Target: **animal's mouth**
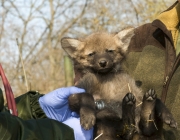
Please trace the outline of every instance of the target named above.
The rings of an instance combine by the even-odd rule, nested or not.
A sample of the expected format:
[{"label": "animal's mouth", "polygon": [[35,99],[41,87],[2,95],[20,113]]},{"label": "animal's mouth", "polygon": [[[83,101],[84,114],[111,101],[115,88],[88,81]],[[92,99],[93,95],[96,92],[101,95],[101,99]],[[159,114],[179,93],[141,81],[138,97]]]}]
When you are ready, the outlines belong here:
[{"label": "animal's mouth", "polygon": [[95,70],[99,73],[104,73],[102,74],[110,72],[112,69],[113,68],[102,68],[97,70]]},{"label": "animal's mouth", "polygon": [[94,66],[93,64],[91,68],[92,68],[95,73],[104,74],[111,72],[114,68],[115,64],[114,66],[114,63],[111,62],[111,63],[108,61],[105,63],[100,62],[102,63],[95,63]]}]

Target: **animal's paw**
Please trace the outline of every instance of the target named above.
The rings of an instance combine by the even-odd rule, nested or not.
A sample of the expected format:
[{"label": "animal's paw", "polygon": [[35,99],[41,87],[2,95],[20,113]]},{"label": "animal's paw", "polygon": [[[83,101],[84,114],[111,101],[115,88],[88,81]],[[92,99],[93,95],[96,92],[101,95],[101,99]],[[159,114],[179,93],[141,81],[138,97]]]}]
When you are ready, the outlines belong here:
[{"label": "animal's paw", "polygon": [[162,113],[162,118],[163,122],[167,124],[168,125],[173,128],[177,128],[177,122],[174,120],[173,115],[168,111],[170,110],[164,109]]},{"label": "animal's paw", "polygon": [[127,93],[125,97],[123,99],[123,105],[134,105],[136,101],[136,100],[135,96],[131,93]]},{"label": "animal's paw", "polygon": [[80,122],[82,127],[86,130],[87,130],[91,129],[94,125],[96,121],[95,110],[92,109],[87,107],[81,107],[80,112]]},{"label": "animal's paw", "polygon": [[156,100],[157,96],[154,89],[151,89],[145,93],[144,96],[143,101],[150,101],[151,102]]},{"label": "animal's paw", "polygon": [[135,108],[136,100],[135,96],[131,93],[127,93],[123,99],[122,106],[122,119],[124,124],[128,126],[131,125],[135,125]]}]

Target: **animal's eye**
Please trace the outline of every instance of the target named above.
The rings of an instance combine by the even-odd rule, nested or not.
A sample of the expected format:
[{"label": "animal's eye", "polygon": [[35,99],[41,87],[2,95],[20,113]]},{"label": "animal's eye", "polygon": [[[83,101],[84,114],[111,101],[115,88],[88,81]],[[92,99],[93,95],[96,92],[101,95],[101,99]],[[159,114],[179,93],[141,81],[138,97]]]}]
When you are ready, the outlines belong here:
[{"label": "animal's eye", "polygon": [[115,51],[113,50],[107,50],[108,53],[113,53]]},{"label": "animal's eye", "polygon": [[94,52],[90,53],[89,52],[88,56],[92,56],[96,53]]}]

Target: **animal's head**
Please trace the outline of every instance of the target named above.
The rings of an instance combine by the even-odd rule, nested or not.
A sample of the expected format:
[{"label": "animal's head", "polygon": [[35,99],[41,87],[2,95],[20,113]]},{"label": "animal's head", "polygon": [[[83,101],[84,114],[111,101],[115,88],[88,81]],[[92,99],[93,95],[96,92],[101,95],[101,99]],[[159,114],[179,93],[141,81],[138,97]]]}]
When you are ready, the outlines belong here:
[{"label": "animal's head", "polygon": [[113,71],[118,71],[120,68],[120,64],[127,52],[128,48],[131,38],[134,34],[134,28],[131,28],[123,30],[116,34],[100,33],[94,33],[90,35],[85,38],[81,39],[66,38],[62,38],[61,43],[61,44],[63,48],[71,58],[74,62],[75,67],[76,67],[100,73],[105,73],[115,70]]}]

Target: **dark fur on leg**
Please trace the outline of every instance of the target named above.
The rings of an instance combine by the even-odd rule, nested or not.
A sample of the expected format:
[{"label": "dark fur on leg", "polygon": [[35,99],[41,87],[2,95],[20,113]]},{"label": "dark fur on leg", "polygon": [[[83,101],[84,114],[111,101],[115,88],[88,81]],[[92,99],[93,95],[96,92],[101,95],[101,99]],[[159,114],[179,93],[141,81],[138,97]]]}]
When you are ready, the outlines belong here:
[{"label": "dark fur on leg", "polygon": [[177,128],[177,123],[174,119],[173,116],[166,106],[164,105],[160,99],[157,99],[156,102],[155,109],[156,115],[161,122],[163,123],[163,122],[173,128]]},{"label": "dark fur on leg", "polygon": [[149,91],[144,94],[142,108],[141,113],[141,117],[140,121],[139,126],[143,135],[147,136],[151,136],[155,134],[157,131],[156,125],[155,122],[155,109],[154,111],[157,96],[154,90],[152,89],[149,90]]},{"label": "dark fur on leg", "polygon": [[96,124],[94,128],[94,137],[101,135],[98,139],[99,140],[122,140],[120,139],[127,140],[131,140],[136,132],[135,121],[135,107],[136,101],[135,96],[131,93],[127,93],[123,99],[122,104],[122,119],[110,108],[107,106],[103,109],[98,111],[97,114],[97,119]]},{"label": "dark fur on leg", "polygon": [[155,92],[155,90],[151,89],[147,92],[146,92],[143,98],[143,101],[141,113],[141,117],[139,125],[142,134],[140,139],[146,139],[150,140],[152,139],[156,139],[160,140],[163,128],[163,122],[164,122],[172,127],[176,128],[177,126],[177,124],[169,110],[166,107],[161,101],[161,100],[157,98],[157,96]]},{"label": "dark fur on leg", "polygon": [[136,101],[135,96],[131,93],[127,93],[125,97],[123,98],[122,107],[122,112],[123,128],[123,139],[128,140],[130,140],[134,137],[132,136],[136,133],[135,120],[135,107]]},{"label": "dark fur on leg", "polygon": [[94,99],[92,95],[87,93],[81,93],[77,94],[74,94],[70,96],[69,97],[68,102],[69,100],[69,106],[71,110],[79,113],[80,115],[80,122],[82,126],[85,130],[87,130],[93,127],[95,123],[96,119],[96,117],[95,104]]},{"label": "dark fur on leg", "polygon": [[100,109],[97,113],[96,118],[96,125],[94,127],[94,138],[99,137],[97,136],[101,136],[97,139],[100,140],[123,140],[121,136],[122,135],[123,125],[122,118],[121,120],[118,116],[117,118],[117,114],[116,114],[110,109],[106,108],[101,110]]}]

